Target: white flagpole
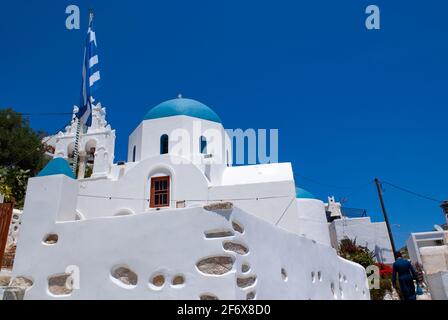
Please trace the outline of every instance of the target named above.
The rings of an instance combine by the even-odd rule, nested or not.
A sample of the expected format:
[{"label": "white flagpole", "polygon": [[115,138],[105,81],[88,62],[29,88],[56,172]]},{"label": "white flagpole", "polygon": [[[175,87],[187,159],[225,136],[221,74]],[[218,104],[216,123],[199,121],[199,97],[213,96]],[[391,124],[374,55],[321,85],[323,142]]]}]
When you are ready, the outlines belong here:
[{"label": "white flagpole", "polygon": [[81,122],[79,118],[77,118],[77,127],[75,139],[74,154],[73,162],[72,167],[73,172],[75,176],[76,177],[77,177],[79,153],[79,142],[82,126]]}]

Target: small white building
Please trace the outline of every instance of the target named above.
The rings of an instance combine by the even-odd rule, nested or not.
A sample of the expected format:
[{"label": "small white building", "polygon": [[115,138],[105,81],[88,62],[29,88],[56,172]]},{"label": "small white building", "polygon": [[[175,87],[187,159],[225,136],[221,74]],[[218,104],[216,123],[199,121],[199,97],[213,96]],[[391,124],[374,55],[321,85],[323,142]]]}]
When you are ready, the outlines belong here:
[{"label": "small white building", "polygon": [[437,226],[437,230],[429,232],[412,233],[410,237],[407,241],[407,246],[410,259],[414,264],[418,263],[423,266],[425,273],[425,279],[430,291],[432,300],[448,300],[448,232]]},{"label": "small white building", "polygon": [[434,230],[436,231],[425,232],[411,233],[410,237],[406,243],[410,260],[415,263],[423,263],[421,255],[421,248],[428,247],[434,247],[441,246],[445,244],[445,239],[448,235],[448,231],[440,230]]},{"label": "small white building", "polygon": [[335,201],[334,197],[329,197],[326,206],[327,215],[329,222],[330,237],[332,246],[337,249],[341,240],[346,239],[350,239],[355,240],[358,245],[366,247],[375,254],[375,259],[380,263],[389,264],[393,264],[395,260],[389,236],[385,222],[372,222],[370,217],[348,217],[343,215],[341,203]]},{"label": "small white building", "polygon": [[164,102],[149,111],[129,138],[128,162],[114,163],[115,132],[106,122],[105,109],[98,105],[94,109],[94,122],[81,137],[81,148],[91,160],[92,174],[87,178],[75,179],[68,164],[73,148],[75,122],[54,138],[55,157],[37,177],[29,180],[13,273],[14,283],[27,283],[26,299],[327,299],[370,299],[365,270],[359,265],[340,258],[331,244],[324,203],[301,189],[297,189],[290,162],[247,166],[232,166],[232,144],[219,118],[211,108],[195,100],[179,98]]}]

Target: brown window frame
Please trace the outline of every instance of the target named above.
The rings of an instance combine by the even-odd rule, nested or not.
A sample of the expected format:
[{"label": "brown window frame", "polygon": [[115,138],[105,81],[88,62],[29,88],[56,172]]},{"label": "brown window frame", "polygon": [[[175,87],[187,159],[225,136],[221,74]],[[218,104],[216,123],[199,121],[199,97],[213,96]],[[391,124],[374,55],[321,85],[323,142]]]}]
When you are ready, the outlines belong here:
[{"label": "brown window frame", "polygon": [[[151,177],[150,196],[150,208],[155,208],[170,207],[170,176],[161,176],[159,177]],[[157,182],[160,189],[156,190]],[[162,183],[166,181],[166,189],[164,183]]]}]

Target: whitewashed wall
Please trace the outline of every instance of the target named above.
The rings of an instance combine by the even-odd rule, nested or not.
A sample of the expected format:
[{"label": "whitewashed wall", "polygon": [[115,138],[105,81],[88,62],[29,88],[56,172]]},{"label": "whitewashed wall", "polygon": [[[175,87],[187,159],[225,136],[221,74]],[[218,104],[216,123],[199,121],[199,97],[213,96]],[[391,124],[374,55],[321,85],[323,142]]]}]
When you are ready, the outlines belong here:
[{"label": "whitewashed wall", "polygon": [[329,224],[330,234],[333,247],[337,248],[340,241],[345,238],[356,239],[356,243],[359,245],[364,246],[375,253],[377,261],[382,263],[391,264],[395,261],[387,230],[386,224],[383,222],[378,222],[372,223],[370,217],[364,218],[346,218],[335,220]]},{"label": "whitewashed wall", "polygon": [[[228,150],[232,155],[231,145],[222,124],[211,121],[195,118],[188,116],[181,115],[169,117],[149,120],[144,120],[134,131],[129,137],[128,154],[128,161],[132,163],[133,149],[136,145],[136,162],[144,159],[160,155],[160,139],[162,135],[167,134],[170,140],[169,147],[169,152],[173,152],[173,146],[179,141],[173,141],[173,139],[179,139],[179,137],[174,138],[174,133],[183,130],[190,135],[191,140],[188,140],[189,148],[184,148],[180,154],[175,155],[180,156],[189,157],[193,155],[199,156],[199,139],[202,134],[207,138],[207,150],[220,149],[225,148],[220,152],[222,157],[218,157],[218,153],[214,153],[215,160],[220,162],[224,166],[226,166],[225,151]],[[217,140],[209,139],[210,130],[215,130],[221,134],[222,140]]]},{"label": "whitewashed wall", "polygon": [[[164,210],[156,212],[138,212],[134,215],[115,217],[99,217],[75,222],[78,182],[60,175],[30,179],[13,273],[14,277],[23,276],[32,279],[33,285],[25,294],[28,299],[197,299],[204,293],[212,294],[221,299],[246,299],[248,293],[254,292],[256,299],[369,299],[365,270],[360,266],[337,257],[335,250],[330,247],[281,229],[238,208],[216,212],[206,211],[202,207]],[[63,273],[71,266],[79,266],[80,286],[67,296],[54,296],[48,292],[48,277]],[[196,263],[205,257],[229,256],[234,258],[233,270],[223,275],[205,275],[197,269]],[[118,265],[126,265],[138,275],[137,285],[133,287],[118,285],[111,276],[111,269]],[[232,221],[245,228],[242,234],[234,230],[233,235],[225,238],[207,239],[204,233],[211,230],[233,230]],[[249,252],[242,255],[225,250],[223,246],[228,240],[244,245]],[[155,274],[163,274],[167,282],[160,288],[155,288],[148,283]],[[238,278],[246,278],[254,275],[257,281],[249,287],[242,289],[237,285]],[[58,242],[51,245],[42,242],[49,233],[58,234]],[[180,286],[171,286],[171,281],[175,275],[182,275],[186,282]],[[243,263],[249,263],[250,271],[244,275],[240,269]],[[286,278],[281,275],[284,268]]]}]

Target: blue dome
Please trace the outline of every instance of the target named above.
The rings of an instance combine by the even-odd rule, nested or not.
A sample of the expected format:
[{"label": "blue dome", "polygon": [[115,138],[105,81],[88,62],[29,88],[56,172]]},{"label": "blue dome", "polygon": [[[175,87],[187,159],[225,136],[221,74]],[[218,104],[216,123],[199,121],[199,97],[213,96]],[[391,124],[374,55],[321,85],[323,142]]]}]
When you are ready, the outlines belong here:
[{"label": "blue dome", "polygon": [[61,158],[56,158],[52,160],[51,160],[38,175],[38,177],[41,177],[55,175],[61,175],[59,174],[65,175],[70,178],[75,179],[75,177],[68,163],[65,159]]},{"label": "blue dome", "polygon": [[301,188],[296,187],[296,198],[305,199],[315,199],[315,196],[306,190]]},{"label": "blue dome", "polygon": [[215,122],[221,123],[221,120],[217,114],[210,108],[204,104],[195,100],[183,98],[177,98],[163,102],[152,109],[145,115],[144,120],[156,119],[161,118],[182,115],[198,118]]}]

